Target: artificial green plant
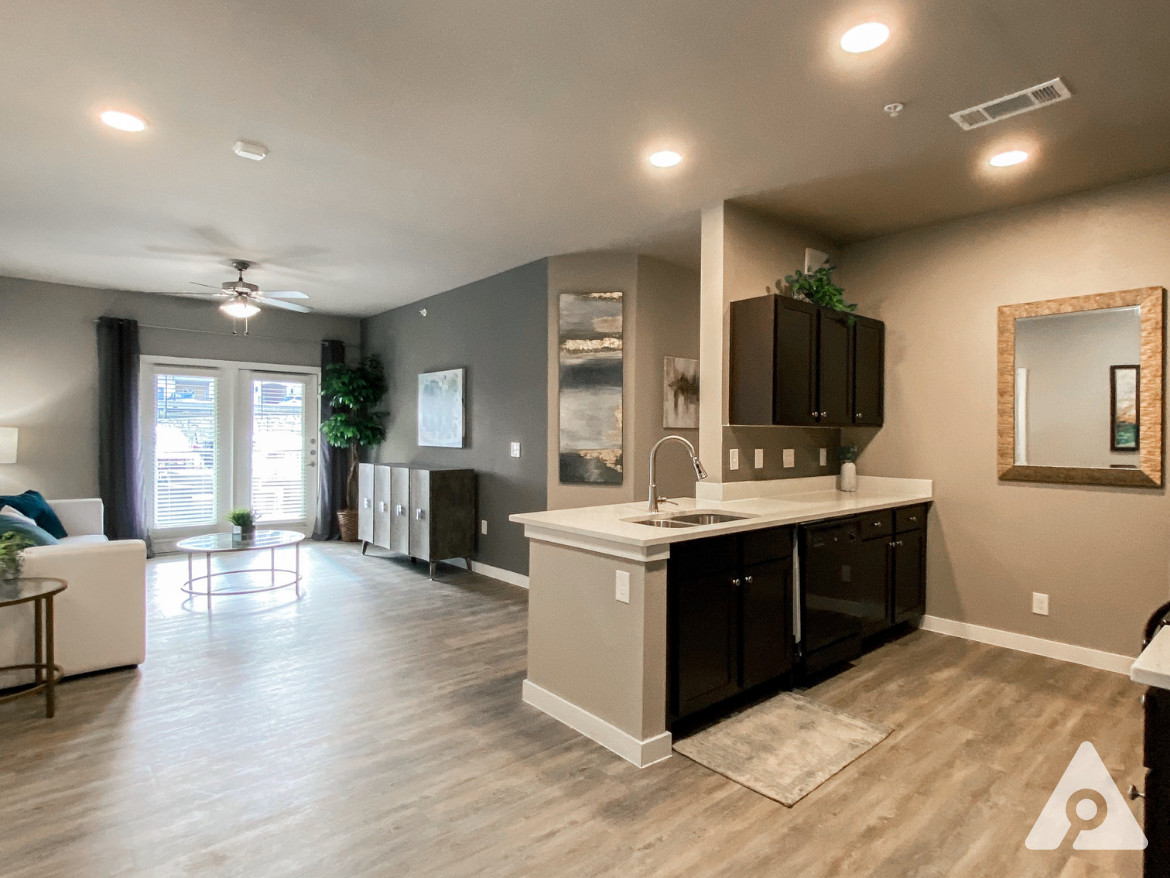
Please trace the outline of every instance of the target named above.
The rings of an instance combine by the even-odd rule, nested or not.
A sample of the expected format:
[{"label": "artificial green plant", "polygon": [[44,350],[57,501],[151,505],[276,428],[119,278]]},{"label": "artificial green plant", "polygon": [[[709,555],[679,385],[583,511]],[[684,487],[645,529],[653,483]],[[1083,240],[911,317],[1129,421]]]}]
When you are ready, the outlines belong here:
[{"label": "artificial green plant", "polygon": [[346,509],[353,510],[357,502],[357,471],[361,448],[379,444],[385,436],[384,420],[388,413],[375,409],[387,391],[383,365],[376,356],[368,356],[356,364],[332,364],[326,368],[322,379],[321,396],[331,406],[333,414],[321,424],[321,431],[330,446],[349,449],[349,468],[347,480]]}]

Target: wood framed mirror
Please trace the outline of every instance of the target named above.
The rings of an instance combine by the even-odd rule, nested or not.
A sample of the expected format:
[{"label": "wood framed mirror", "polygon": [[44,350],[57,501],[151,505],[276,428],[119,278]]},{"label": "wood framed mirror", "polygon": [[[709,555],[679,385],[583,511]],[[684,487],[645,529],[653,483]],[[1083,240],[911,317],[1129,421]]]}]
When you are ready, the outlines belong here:
[{"label": "wood framed mirror", "polygon": [[1164,288],[1151,287],[999,307],[998,311],[998,470],[1000,480],[1072,484],[1159,487],[1163,486]]}]

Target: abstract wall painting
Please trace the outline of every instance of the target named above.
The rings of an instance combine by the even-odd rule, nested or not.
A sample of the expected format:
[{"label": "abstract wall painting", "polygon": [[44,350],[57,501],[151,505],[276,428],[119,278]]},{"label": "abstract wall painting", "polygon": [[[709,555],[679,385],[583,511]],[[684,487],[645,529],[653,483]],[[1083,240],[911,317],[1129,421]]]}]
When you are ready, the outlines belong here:
[{"label": "abstract wall painting", "polygon": [[663,427],[670,429],[696,429],[699,425],[699,361],[695,359],[672,357],[666,357],[664,361],[663,378]]},{"label": "abstract wall painting", "polygon": [[1139,450],[1139,413],[1140,367],[1136,365],[1116,365],[1110,367],[1111,409],[1111,419],[1110,430],[1111,450],[1115,452],[1135,452]]},{"label": "abstract wall painting", "polygon": [[461,448],[464,443],[464,368],[419,374],[418,387],[418,446]]},{"label": "abstract wall painting", "polygon": [[620,485],[623,481],[623,292],[562,293],[559,298],[559,482],[566,484]]}]

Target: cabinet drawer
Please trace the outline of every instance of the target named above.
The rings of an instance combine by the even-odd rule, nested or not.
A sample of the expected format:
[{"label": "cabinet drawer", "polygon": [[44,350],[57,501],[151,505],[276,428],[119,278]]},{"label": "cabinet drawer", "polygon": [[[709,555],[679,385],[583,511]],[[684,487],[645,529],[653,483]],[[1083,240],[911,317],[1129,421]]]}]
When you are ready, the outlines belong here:
[{"label": "cabinet drawer", "polygon": [[924,529],[926,524],[927,507],[923,505],[895,509],[894,514],[896,531],[900,533],[907,531]]},{"label": "cabinet drawer", "polygon": [[893,532],[893,510],[879,510],[859,515],[861,525],[862,537],[866,539],[890,536]]},{"label": "cabinet drawer", "polygon": [[743,564],[747,566],[792,557],[793,531],[791,527],[781,527],[742,533]]},{"label": "cabinet drawer", "polygon": [[707,538],[682,542],[672,545],[668,565],[669,569],[668,576],[675,580],[688,580],[724,572],[731,575],[736,567],[736,558],[737,538],[733,536]]}]

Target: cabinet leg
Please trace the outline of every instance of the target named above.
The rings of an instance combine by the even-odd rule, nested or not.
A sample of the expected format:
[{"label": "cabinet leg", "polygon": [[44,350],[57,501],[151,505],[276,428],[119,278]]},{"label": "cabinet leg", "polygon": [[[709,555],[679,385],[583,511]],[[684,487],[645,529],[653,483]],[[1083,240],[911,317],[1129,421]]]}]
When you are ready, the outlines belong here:
[{"label": "cabinet leg", "polygon": [[437,566],[437,561],[429,561],[429,578],[433,581],[435,577],[435,574]]},{"label": "cabinet leg", "polygon": [[363,540],[361,552],[362,555],[365,555],[369,544],[368,541]]}]

